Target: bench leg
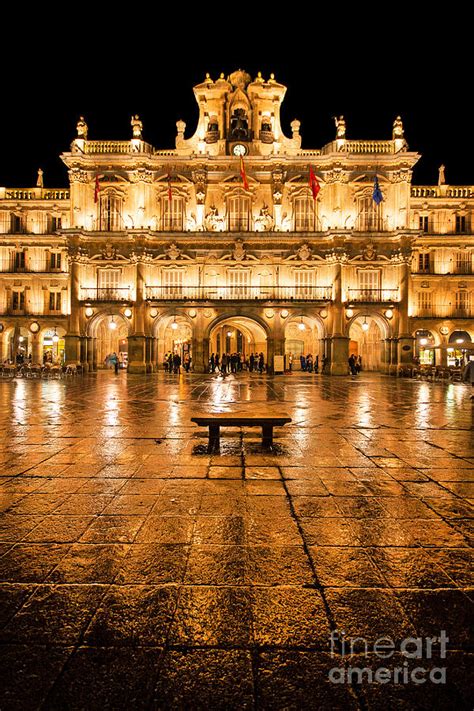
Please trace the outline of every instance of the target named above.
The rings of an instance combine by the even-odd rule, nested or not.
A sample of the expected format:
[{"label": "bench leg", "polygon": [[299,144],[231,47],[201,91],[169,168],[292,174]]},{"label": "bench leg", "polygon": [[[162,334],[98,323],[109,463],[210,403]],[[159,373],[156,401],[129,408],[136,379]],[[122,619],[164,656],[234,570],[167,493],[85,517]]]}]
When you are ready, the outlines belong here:
[{"label": "bench leg", "polygon": [[262,425],[262,443],[264,448],[271,448],[273,445],[273,425]]},{"label": "bench leg", "polygon": [[209,425],[209,436],[208,453],[219,452],[220,446],[220,425]]}]

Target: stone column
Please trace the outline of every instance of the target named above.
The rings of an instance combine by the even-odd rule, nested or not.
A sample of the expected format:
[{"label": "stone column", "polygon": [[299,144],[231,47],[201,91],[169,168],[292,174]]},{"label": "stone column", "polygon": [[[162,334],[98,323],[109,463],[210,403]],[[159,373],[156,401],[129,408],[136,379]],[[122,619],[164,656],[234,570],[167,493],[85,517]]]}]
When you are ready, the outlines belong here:
[{"label": "stone column", "polygon": [[408,262],[404,262],[401,267],[400,290],[399,315],[399,327],[398,364],[410,364],[413,362],[414,350],[414,340],[410,333],[408,311],[409,299],[410,265]]},{"label": "stone column", "polygon": [[335,266],[335,273],[333,285],[334,289],[334,300],[332,306],[333,316],[332,320],[333,328],[331,342],[331,350],[330,375],[347,375],[348,371],[349,339],[344,333],[344,306],[342,302],[342,265],[338,262]]},{"label": "stone column", "polygon": [[93,343],[94,339],[91,336],[87,337],[87,370],[91,371],[94,369],[93,358]]},{"label": "stone column", "polygon": [[67,364],[80,364],[80,285],[79,281],[80,275],[80,265],[76,259],[71,259],[70,264],[71,306],[71,313],[69,317],[68,332],[65,337],[65,355]]},{"label": "stone column", "polygon": [[32,364],[41,364],[42,362],[40,351],[40,346],[41,346],[39,334],[37,332],[36,334],[32,334],[31,338],[32,352],[31,351],[32,359]]},{"label": "stone column", "polygon": [[134,311],[134,324],[133,333],[128,336],[128,371],[131,373],[143,373],[147,372],[146,357],[146,341],[144,329],[145,317],[145,303],[144,299],[145,277],[144,271],[145,265],[140,260],[137,264],[136,283],[136,299]]},{"label": "stone column", "polygon": [[208,372],[209,352],[209,339],[204,337],[205,326],[201,310],[198,310],[197,317],[193,320],[192,333],[192,368],[194,372],[200,373],[204,373]]},{"label": "stone column", "polygon": [[92,369],[97,372],[97,338],[93,336],[92,341]]}]

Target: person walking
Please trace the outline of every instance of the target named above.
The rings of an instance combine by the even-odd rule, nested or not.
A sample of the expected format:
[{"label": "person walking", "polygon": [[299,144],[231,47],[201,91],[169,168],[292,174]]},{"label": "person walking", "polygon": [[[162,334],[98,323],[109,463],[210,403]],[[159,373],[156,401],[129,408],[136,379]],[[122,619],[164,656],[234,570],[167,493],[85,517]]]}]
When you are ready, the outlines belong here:
[{"label": "person walking", "polygon": [[[470,360],[466,365],[462,373],[462,378],[463,382],[470,383],[472,388],[474,387],[474,360]],[[472,400],[474,400],[474,389],[473,389],[470,398]]]},{"label": "person walking", "polygon": [[264,369],[264,356],[262,351],[259,355],[258,364],[258,366],[260,374],[262,374]]},{"label": "person walking", "polygon": [[175,374],[179,374],[180,370],[181,362],[181,358],[179,354],[175,353],[172,358],[173,362],[173,373]]},{"label": "person walking", "polygon": [[302,353],[300,356],[300,362],[301,370],[304,371],[306,370],[306,360],[304,355]]},{"label": "person walking", "polygon": [[291,373],[292,372],[293,356],[291,352],[288,357],[288,369]]},{"label": "person walking", "polygon": [[213,373],[214,373],[215,367],[215,358],[214,353],[212,353],[210,359],[210,372]]},{"label": "person walking", "polygon": [[254,369],[255,361],[254,355],[255,354],[251,353],[249,359],[249,370],[251,373]]},{"label": "person walking", "polygon": [[356,358],[354,354],[353,354],[349,357],[348,362],[351,376],[352,375],[357,375],[356,364]]},{"label": "person walking", "polygon": [[223,377],[226,377],[227,373],[228,357],[226,353],[223,353],[221,357],[220,364],[221,362],[221,372]]},{"label": "person walking", "polygon": [[119,370],[119,360],[117,355],[115,351],[110,355],[109,360],[109,362],[113,365],[115,374],[118,374]]},{"label": "person walking", "polygon": [[186,352],[184,356],[184,367],[186,372],[189,373],[191,361],[190,357],[189,352]]}]

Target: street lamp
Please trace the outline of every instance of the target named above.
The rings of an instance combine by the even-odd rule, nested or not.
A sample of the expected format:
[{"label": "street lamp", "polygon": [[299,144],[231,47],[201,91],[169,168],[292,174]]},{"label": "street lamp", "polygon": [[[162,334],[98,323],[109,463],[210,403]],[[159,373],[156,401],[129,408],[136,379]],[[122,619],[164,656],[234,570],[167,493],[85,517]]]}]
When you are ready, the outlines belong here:
[{"label": "street lamp", "polygon": [[58,343],[59,341],[59,335],[57,334],[57,330],[55,326],[53,337],[52,335],[52,339],[53,343]]},{"label": "street lamp", "polygon": [[302,317],[301,315],[300,322],[298,325],[298,329],[302,331],[303,331],[307,328],[306,327],[303,321]]},{"label": "street lamp", "polygon": [[364,321],[361,326],[362,330],[365,332],[367,332],[369,329],[369,324],[367,323],[367,319],[365,315],[364,317]]},{"label": "street lamp", "polygon": [[112,315],[112,318],[110,322],[109,323],[109,329],[112,330],[116,330],[117,326],[116,321],[115,323],[114,318]]},{"label": "street lamp", "polygon": [[173,330],[177,330],[178,328],[178,322],[177,324],[176,319],[174,316],[174,319],[172,323],[171,324],[171,329]]}]

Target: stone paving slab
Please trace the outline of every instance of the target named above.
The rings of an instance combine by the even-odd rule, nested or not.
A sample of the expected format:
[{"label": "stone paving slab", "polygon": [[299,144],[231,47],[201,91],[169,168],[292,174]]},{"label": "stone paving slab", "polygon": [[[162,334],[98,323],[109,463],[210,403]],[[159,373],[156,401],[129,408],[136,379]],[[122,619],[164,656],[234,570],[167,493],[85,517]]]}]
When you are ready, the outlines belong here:
[{"label": "stone paving slab", "polygon": [[[471,709],[474,701],[468,671],[472,658],[473,562],[471,546],[474,473],[473,405],[463,384],[423,383],[363,373],[356,379],[315,376],[229,376],[225,383],[211,376],[116,376],[108,371],[62,382],[0,381],[0,707],[1,711],[39,709],[307,709]],[[262,452],[260,439],[251,428],[223,428],[220,454],[206,454],[207,435],[189,422],[194,412],[288,411],[294,422],[276,432],[274,451]],[[399,649],[406,637],[439,637],[443,629],[448,638],[446,658],[435,641],[432,656],[409,657]],[[415,667],[446,668],[446,684],[418,683],[409,676]],[[376,639],[389,636],[397,649],[386,659],[373,652]],[[382,667],[390,678],[379,684],[372,678]],[[407,682],[393,679],[405,670]]]}]

